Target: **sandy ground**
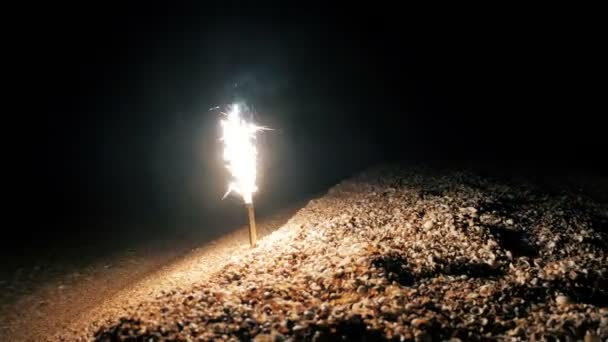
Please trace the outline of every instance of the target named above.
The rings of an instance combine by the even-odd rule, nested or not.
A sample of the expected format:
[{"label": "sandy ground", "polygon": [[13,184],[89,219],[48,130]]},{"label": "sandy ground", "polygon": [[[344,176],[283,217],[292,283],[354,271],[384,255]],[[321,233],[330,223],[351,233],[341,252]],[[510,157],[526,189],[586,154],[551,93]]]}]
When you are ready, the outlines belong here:
[{"label": "sandy ground", "polygon": [[[249,248],[247,226],[242,226],[215,240],[210,241],[155,241],[103,258],[83,267],[68,267],[41,262],[39,267],[17,269],[10,277],[0,280],[0,341],[25,341],[60,340],[65,333],[93,329],[107,317],[120,317],[125,308],[147,299],[156,297],[203,280],[222,267],[234,251]],[[281,226],[305,203],[301,203],[258,220],[258,234],[264,236]]]},{"label": "sandy ground", "polygon": [[[503,340],[527,340],[535,338],[602,340],[608,336],[606,225],[608,221],[605,180],[589,179],[590,192],[584,184],[560,181],[558,187],[546,177],[513,182],[465,171],[440,171],[424,168],[382,167],[362,173],[335,186],[324,196],[259,221],[261,240],[257,249],[249,249],[246,225],[214,241],[159,242],[122,253],[75,271],[66,272],[25,294],[0,297],[0,341],[81,340],[115,341],[130,338],[134,340],[240,340],[254,338],[259,341],[283,339],[304,340],[462,340],[496,338]],[[14,287],[32,274],[18,269],[11,279],[0,284],[5,290]]]},{"label": "sandy ground", "polygon": [[[367,170],[331,188],[327,194],[310,202],[289,219],[287,223],[262,240],[256,249],[234,248],[227,263],[213,263],[222,267],[221,271],[187,284],[175,283],[175,288],[158,296],[151,296],[127,309],[125,314],[105,322],[99,329],[73,331],[65,340],[93,338],[97,341],[215,341],[219,340],[292,341],[377,341],[562,340],[604,341],[608,336],[608,281],[607,243],[608,209],[605,203],[561,182],[555,187],[544,177],[528,180],[503,179],[466,170],[391,165]],[[600,180],[591,182],[599,189]]]}]

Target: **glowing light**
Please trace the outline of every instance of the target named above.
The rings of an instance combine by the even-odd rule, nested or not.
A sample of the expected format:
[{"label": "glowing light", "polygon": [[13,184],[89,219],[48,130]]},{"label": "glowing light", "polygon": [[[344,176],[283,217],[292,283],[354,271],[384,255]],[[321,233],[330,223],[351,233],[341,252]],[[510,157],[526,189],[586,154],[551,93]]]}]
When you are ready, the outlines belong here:
[{"label": "glowing light", "polygon": [[221,138],[224,143],[224,159],[232,177],[229,183],[227,191],[224,198],[233,191],[242,196],[244,202],[248,204],[252,203],[252,195],[257,191],[256,180],[256,162],[257,152],[255,144],[256,133],[267,128],[248,122],[241,117],[240,105],[234,103],[226,115],[226,119],[221,121],[223,133]]}]

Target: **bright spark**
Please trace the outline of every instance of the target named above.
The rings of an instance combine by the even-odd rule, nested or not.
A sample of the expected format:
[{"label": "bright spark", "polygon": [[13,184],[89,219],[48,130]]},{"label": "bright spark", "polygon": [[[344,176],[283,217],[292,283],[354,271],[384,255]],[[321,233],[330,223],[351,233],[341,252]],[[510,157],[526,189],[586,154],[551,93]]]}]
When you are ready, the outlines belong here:
[{"label": "bright spark", "polygon": [[223,132],[221,140],[224,142],[224,159],[232,177],[229,183],[227,191],[224,198],[233,191],[241,196],[246,204],[252,203],[252,195],[257,191],[256,182],[256,161],[257,151],[255,145],[255,135],[258,131],[268,129],[243,120],[240,115],[240,108],[238,104],[233,104],[226,115],[226,119],[221,121]]}]

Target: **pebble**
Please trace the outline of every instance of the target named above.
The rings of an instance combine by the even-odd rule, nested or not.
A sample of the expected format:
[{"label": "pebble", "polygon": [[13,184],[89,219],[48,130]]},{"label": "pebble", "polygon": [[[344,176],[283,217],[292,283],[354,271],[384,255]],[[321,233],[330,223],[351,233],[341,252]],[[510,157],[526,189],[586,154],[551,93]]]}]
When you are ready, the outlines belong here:
[{"label": "pebble", "polygon": [[367,291],[367,287],[362,285],[357,288],[357,293],[361,294],[365,294]]},{"label": "pebble", "polygon": [[601,340],[599,336],[595,334],[588,331],[587,332],[584,337],[584,342],[601,342]]},{"label": "pebble", "polygon": [[570,304],[571,302],[570,298],[566,296],[561,295],[556,297],[556,303],[560,306],[564,306]]}]

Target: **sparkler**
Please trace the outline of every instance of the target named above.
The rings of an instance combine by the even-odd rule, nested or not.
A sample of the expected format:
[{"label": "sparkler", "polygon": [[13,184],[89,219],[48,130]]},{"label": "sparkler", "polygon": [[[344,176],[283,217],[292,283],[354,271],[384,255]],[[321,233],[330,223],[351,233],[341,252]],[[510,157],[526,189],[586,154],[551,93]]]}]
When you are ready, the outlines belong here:
[{"label": "sparkler", "polygon": [[255,146],[255,136],[258,131],[269,129],[246,121],[241,116],[240,106],[237,104],[232,104],[228,113],[222,113],[226,115],[226,119],[221,121],[223,132],[221,140],[224,142],[224,158],[228,169],[232,177],[228,185],[228,189],[223,198],[232,192],[236,193],[242,197],[248,210],[249,220],[249,234],[251,247],[255,247],[257,238],[253,200],[253,194],[257,191],[256,180],[256,162],[257,150]]}]

